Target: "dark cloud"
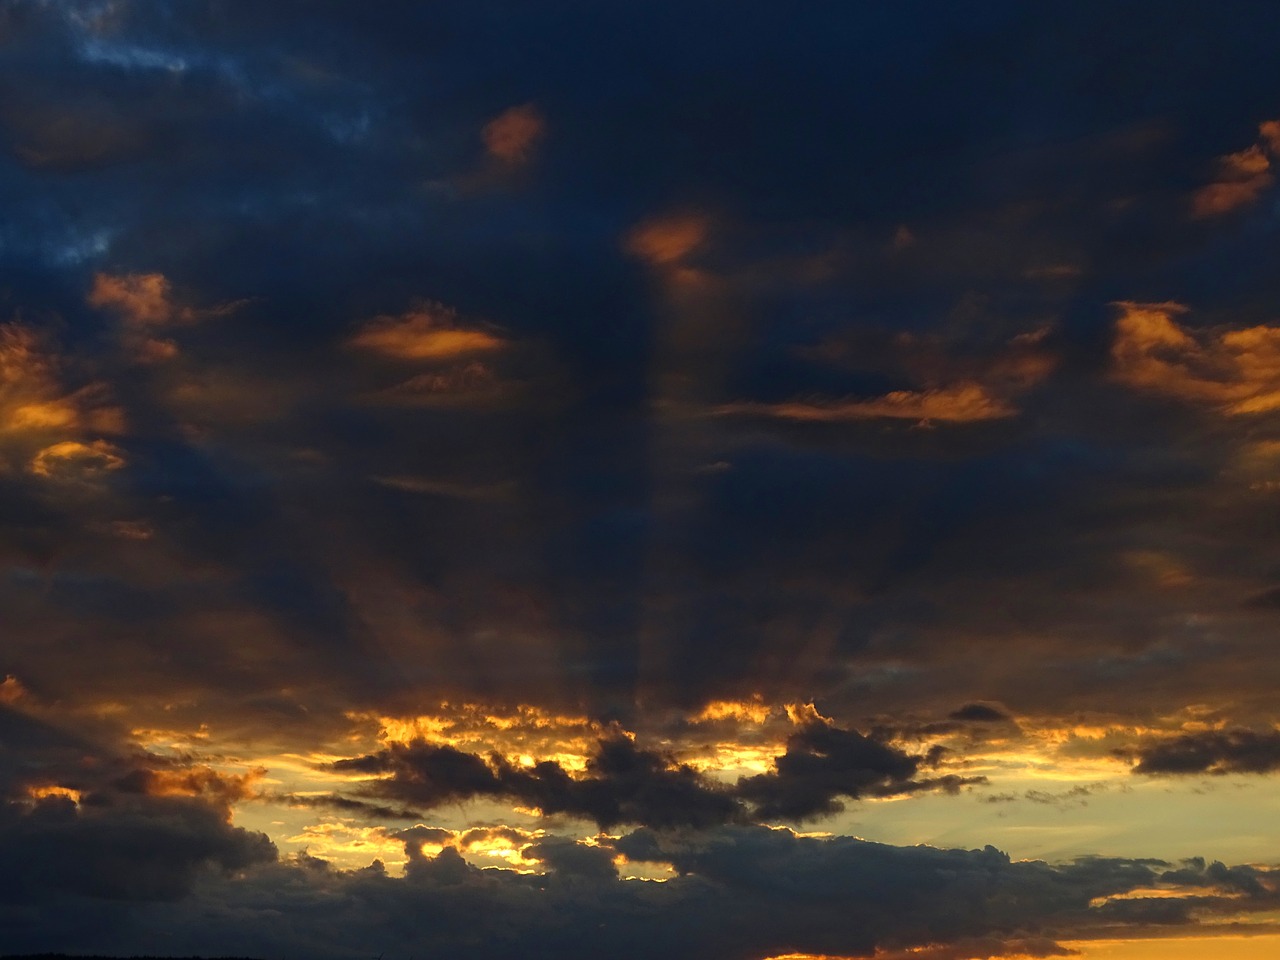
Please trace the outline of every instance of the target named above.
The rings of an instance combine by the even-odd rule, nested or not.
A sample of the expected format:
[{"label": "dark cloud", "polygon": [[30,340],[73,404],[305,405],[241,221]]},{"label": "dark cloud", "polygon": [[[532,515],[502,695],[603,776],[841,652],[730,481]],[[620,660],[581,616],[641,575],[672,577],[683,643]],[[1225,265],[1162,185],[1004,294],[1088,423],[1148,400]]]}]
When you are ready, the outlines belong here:
[{"label": "dark cloud", "polygon": [[[28,700],[0,699],[1,855],[39,860],[0,918],[15,947],[333,955],[415,937],[467,956],[760,956],[764,950],[846,953],[932,937],[1055,952],[1040,933],[1163,868],[1128,861],[1023,866],[991,852],[902,851],[753,830],[750,821],[830,817],[851,800],[961,789],[967,751],[1077,715],[1149,729],[1197,703],[1239,728],[1151,738],[1125,752],[1139,774],[1274,772],[1274,590],[1280,563],[1276,215],[1275,11],[1266,3],[1077,5],[811,2],[796,10],[704,0],[619,4],[485,2],[249,4],[15,0],[0,6],[0,439],[0,670]],[[695,827],[713,833],[662,855],[684,875],[662,887],[615,879],[606,847],[511,835],[547,873],[528,877],[473,870],[453,847],[430,859],[411,833],[409,879],[280,861],[227,817],[259,798],[369,823],[472,802],[515,804],[600,825],[660,828],[617,842],[626,857]],[[584,717],[573,736],[597,741],[579,772],[545,728],[506,750],[422,740],[371,749],[379,718],[411,718],[444,703]],[[327,771],[370,778],[363,791],[259,793],[263,778],[215,769],[203,750],[230,755],[345,757]],[[723,783],[694,763],[727,745],[772,754],[772,768]],[[1205,905],[1134,903],[1099,908],[1120,923],[1184,923]],[[769,705],[772,720],[691,721],[717,700]],[[785,724],[781,704],[813,702],[838,719]],[[97,912],[102,896],[145,901],[168,889],[186,901]],[[1013,796],[1063,805],[1084,795],[1025,792]],[[144,748],[154,740],[192,751],[164,760]]]},{"label": "dark cloud", "polygon": [[38,901],[72,895],[114,900],[176,900],[188,894],[206,869],[237,870],[276,859],[276,846],[263,834],[229,826],[223,809],[197,798],[148,797],[131,800],[94,798],[79,806],[66,798],[43,799],[31,805],[10,803],[0,812],[0,852],[12,867],[0,876],[0,900],[11,902]]},{"label": "dark cloud", "polygon": [[337,762],[333,766],[337,771],[391,775],[375,781],[366,788],[371,794],[431,808],[454,802],[485,797],[506,799],[536,808],[549,817],[559,814],[590,820],[605,828],[627,823],[644,823],[662,827],[709,826],[742,818],[743,811],[728,789],[714,784],[688,767],[660,754],[638,748],[632,739],[619,734],[600,740],[583,776],[575,778],[556,762],[543,760],[528,768],[516,767],[498,755],[487,759],[446,746],[419,741],[408,744],[393,744],[376,754]]},{"label": "dark cloud", "polygon": [[1280,733],[1274,730],[1227,729],[1202,731],[1149,741],[1129,750],[1120,751],[1120,755],[1135,762],[1133,773],[1157,775],[1228,774],[1232,773],[1263,774],[1280,769]]},{"label": "dark cloud", "polygon": [[1009,721],[1011,717],[998,707],[985,703],[976,702],[964,705],[948,715],[952,720],[983,723],[997,723]]},{"label": "dark cloud", "polygon": [[500,798],[539,810],[543,816],[565,815],[588,820],[607,830],[620,824],[643,825],[660,829],[701,828],[756,819],[800,822],[844,809],[840,800],[899,795],[932,790],[954,791],[985,779],[952,775],[918,777],[920,770],[935,765],[943,752],[937,749],[918,757],[885,742],[838,726],[816,715],[805,717],[798,730],[788,737],[784,754],[775,758],[773,771],[743,778],[735,784],[720,783],[663,753],[640,748],[632,737],[617,733],[600,738],[582,776],[573,775],[557,762],[544,760],[527,767],[516,766],[496,752],[488,758],[424,740],[392,744],[376,753],[334,762],[331,769],[344,773],[363,773],[375,778],[362,788],[366,794],[430,809],[471,799]]},{"label": "dark cloud", "polygon": [[[789,831],[741,826],[680,835],[644,830],[592,844],[557,837],[540,839],[525,848],[548,872],[528,874],[472,867],[450,846],[431,858],[417,853],[403,879],[388,877],[380,865],[344,873],[308,857],[250,867],[235,877],[210,877],[188,900],[164,904],[120,904],[115,925],[98,938],[119,953],[138,953],[143,942],[164,943],[175,955],[190,953],[198,942],[206,953],[345,955],[386,945],[431,952],[460,951],[483,958],[619,956],[720,957],[743,960],[790,952],[851,956],[927,947],[923,956],[958,957],[962,947],[985,942],[989,955],[1001,955],[998,946],[1020,944],[1033,956],[1064,955],[1059,942],[1163,925],[1171,933],[1197,930],[1180,902],[1114,899],[1158,883],[1175,892],[1193,892],[1197,911],[1249,913],[1274,904],[1275,882],[1268,872],[1192,861],[1175,868],[1159,861],[1093,858],[1058,864],[1013,860],[999,851],[893,847],[845,837],[801,837]],[[613,868],[613,855],[671,865],[678,875],[663,883],[619,879]],[[58,948],[84,941],[84,930],[70,929],[44,940]],[[406,842],[443,842],[425,827]],[[24,932],[6,938],[16,946],[31,942]]]}]

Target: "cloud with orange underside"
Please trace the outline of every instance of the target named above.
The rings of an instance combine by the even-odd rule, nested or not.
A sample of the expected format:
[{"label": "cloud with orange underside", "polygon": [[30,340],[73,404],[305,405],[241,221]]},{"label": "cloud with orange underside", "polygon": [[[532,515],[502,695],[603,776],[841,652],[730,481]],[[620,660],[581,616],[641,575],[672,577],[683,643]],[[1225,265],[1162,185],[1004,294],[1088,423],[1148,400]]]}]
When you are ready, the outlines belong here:
[{"label": "cloud with orange underside", "polygon": [[[956,357],[946,343],[936,338],[898,335],[888,349],[888,361],[920,385],[916,388],[896,390],[870,397],[801,397],[774,403],[739,402],[723,405],[716,411],[722,415],[753,415],[794,422],[837,423],[883,420],[911,421],[922,425],[974,423],[1010,419],[1020,413],[1015,399],[1047,378],[1057,366],[1057,356],[1046,347],[1047,327],[1013,337],[989,355],[975,358]],[[837,344],[828,344],[807,353],[817,360],[842,363],[844,348]]]},{"label": "cloud with orange underside", "polygon": [[1259,142],[1242,150],[1218,158],[1218,172],[1214,181],[1200,188],[1192,195],[1192,216],[1198,219],[1216,217],[1254,204],[1274,183],[1272,158],[1280,157],[1280,121],[1271,120],[1259,124]]},{"label": "cloud with orange underside", "polygon": [[1111,350],[1112,378],[1133,389],[1166,395],[1212,407],[1229,416],[1263,413],[1280,408],[1280,326],[1261,325],[1240,329],[1190,330],[1177,321],[1190,310],[1179,303],[1141,303],[1125,301],[1114,304],[1120,311]]},{"label": "cloud with orange underside", "polygon": [[679,265],[688,255],[701,247],[708,237],[710,226],[708,218],[699,214],[688,213],[667,215],[644,221],[635,227],[625,236],[623,245],[626,252],[654,267],[670,267]]},{"label": "cloud with orange underside", "polygon": [[482,138],[488,155],[501,163],[512,166],[518,166],[530,161],[537,146],[546,134],[546,121],[540,110],[532,102],[508,108],[488,122],[482,129]]},{"label": "cloud with orange underside", "polygon": [[231,302],[207,308],[198,308],[177,301],[168,278],[160,273],[95,274],[93,284],[85,300],[89,306],[115,315],[121,323],[121,340],[137,362],[156,363],[174,359],[180,352],[175,340],[157,335],[158,331],[195,324],[206,318],[223,315],[238,308],[244,302]]},{"label": "cloud with orange underside", "polygon": [[778,403],[739,403],[724,405],[717,411],[722,414],[752,414],[799,422],[835,423],[881,419],[896,419],[925,422],[965,423],[1008,418],[1017,414],[1017,408],[1008,402],[991,394],[983,385],[973,382],[962,382],[939,388],[915,391],[909,390],[893,391],[883,395],[866,399],[808,400],[794,400]]},{"label": "cloud with orange underside", "polygon": [[348,342],[350,346],[394,359],[441,361],[500,351],[509,346],[510,342],[485,327],[462,324],[456,311],[442,304],[427,301],[402,314],[394,316],[381,315],[364,322]]},{"label": "cloud with orange underside", "polygon": [[30,461],[29,471],[38,476],[54,479],[73,479],[82,480],[94,478],[100,474],[121,469],[127,464],[121,448],[102,440],[86,442],[70,440],[52,444],[40,450]]},{"label": "cloud with orange underside", "polygon": [[107,385],[94,381],[74,389],[65,385],[64,359],[31,328],[19,323],[0,324],[0,447],[0,462],[21,463],[31,473],[45,478],[81,476],[124,465],[119,449],[100,438],[104,435],[120,435],[125,428],[123,411],[113,403]]}]

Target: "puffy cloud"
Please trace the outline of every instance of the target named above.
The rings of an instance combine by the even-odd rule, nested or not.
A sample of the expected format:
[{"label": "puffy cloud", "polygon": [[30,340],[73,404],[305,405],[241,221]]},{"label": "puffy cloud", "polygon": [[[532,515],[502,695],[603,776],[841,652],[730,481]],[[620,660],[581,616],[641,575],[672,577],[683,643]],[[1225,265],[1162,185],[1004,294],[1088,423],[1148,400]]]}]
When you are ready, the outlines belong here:
[{"label": "puffy cloud", "polygon": [[514,764],[496,752],[486,757],[422,739],[392,744],[375,753],[334,762],[331,768],[340,773],[370,775],[359,792],[428,809],[472,799],[501,799],[536,809],[544,816],[566,815],[591,821],[606,829],[622,824],[639,824],[657,828],[704,827],[757,819],[801,821],[843,810],[840,798],[899,795],[929,790],[953,791],[982,779],[951,776],[917,778],[921,768],[935,764],[940,754],[912,755],[888,743],[833,724],[811,709],[797,715],[798,728],[786,741],[786,753],[774,758],[771,770],[729,784],[714,779],[671,756],[638,747],[632,737],[616,732],[600,738],[580,775],[575,775],[557,762],[545,759],[526,766]]},{"label": "puffy cloud", "polygon": [[1209,405],[1228,415],[1258,414],[1280,408],[1280,327],[1262,325],[1234,330],[1214,329],[1194,332],[1181,325],[1176,318],[1190,311],[1179,303],[1139,303],[1126,301],[1116,304],[1120,311],[1111,348],[1112,374],[1117,381],[1133,388]]},{"label": "puffy cloud", "polygon": [[86,297],[88,306],[114,313],[120,320],[123,328],[122,341],[136,360],[145,364],[173,360],[180,352],[175,341],[155,335],[158,330],[190,325],[211,317],[225,316],[242,306],[242,302],[229,302],[212,308],[200,309],[175,301],[170,280],[161,273],[100,274],[95,274],[92,287]]},{"label": "puffy cloud", "polygon": [[642,823],[660,826],[708,826],[739,818],[742,812],[728,791],[710,782],[688,766],[675,763],[659,754],[639,749],[629,737],[618,735],[601,739],[582,777],[574,778],[560,764],[545,759],[527,768],[515,766],[497,754],[487,759],[452,747],[417,741],[406,744],[392,744],[378,753],[335,762],[332,768],[343,773],[389,774],[385,779],[374,780],[365,787],[368,793],[430,808],[474,798],[500,798],[538,809],[544,815],[564,814],[593,821],[605,828],[627,823]]},{"label": "puffy cloud", "polygon": [[98,309],[107,309],[117,314],[127,326],[137,328],[161,327],[193,322],[197,315],[190,307],[178,305],[173,301],[170,282],[164,275],[157,273],[112,275],[98,272],[94,278],[93,286],[86,298],[89,305]]},{"label": "puffy cloud", "polygon": [[[587,841],[545,836],[525,846],[535,873],[473,867],[452,847],[450,831],[418,826],[401,834],[413,850],[403,878],[389,877],[381,864],[342,872],[313,857],[251,864],[230,875],[210,871],[183,901],[161,903],[116,902],[117,923],[103,939],[116,953],[139,953],[141,944],[163,942],[175,953],[205,952],[336,957],[381,944],[391,929],[400,942],[434,953],[459,952],[488,959],[614,956],[634,960],[656,954],[682,960],[711,956],[737,960],[786,955],[958,958],[1068,955],[1062,941],[1127,935],[1160,926],[1167,934],[1199,929],[1190,913],[1248,915],[1275,905],[1275,881],[1268,871],[1195,860],[1174,866],[1160,861],[1097,857],[1057,864],[1012,860],[1000,851],[897,847],[845,837],[805,837],[783,830],[739,826],[676,835],[645,830]],[[673,866],[676,876],[662,884],[618,877],[615,856]],[[39,942],[10,933],[10,942],[63,948],[76,941],[76,930],[63,927]],[[71,902],[91,912],[96,898],[83,896]],[[1159,887],[1161,900],[1142,895]]]},{"label": "puffy cloud", "polygon": [[518,165],[529,161],[536,147],[546,134],[546,120],[536,105],[529,103],[508,108],[485,125],[482,131],[483,141],[488,155],[505,164]]},{"label": "puffy cloud", "polygon": [[921,780],[916,779],[921,768],[932,764],[939,757],[912,755],[882,741],[864,735],[855,730],[841,728],[811,710],[799,718],[799,728],[787,738],[785,753],[774,760],[774,771],[742,779],[737,792],[755,807],[755,815],[761,819],[797,821],[842,811],[840,799],[903,794],[928,789],[956,790],[975,780],[951,776]]},{"label": "puffy cloud", "polygon": [[10,803],[0,808],[0,854],[5,862],[22,868],[0,871],[0,901],[10,902],[71,894],[113,900],[175,900],[189,894],[197,878],[207,869],[236,870],[275,859],[275,847],[265,835],[229,826],[221,809],[197,799],[140,797],[79,804],[62,797],[50,797],[31,804]]},{"label": "puffy cloud", "polygon": [[1189,775],[1242,773],[1265,774],[1280,770],[1280,730],[1229,729],[1197,731],[1176,736],[1149,740],[1133,748],[1117,750],[1118,755],[1135,762],[1133,773],[1155,775]]},{"label": "puffy cloud", "polygon": [[967,703],[949,714],[951,720],[985,723],[995,723],[1006,722],[1012,719],[1007,712],[995,705],[979,702]]}]

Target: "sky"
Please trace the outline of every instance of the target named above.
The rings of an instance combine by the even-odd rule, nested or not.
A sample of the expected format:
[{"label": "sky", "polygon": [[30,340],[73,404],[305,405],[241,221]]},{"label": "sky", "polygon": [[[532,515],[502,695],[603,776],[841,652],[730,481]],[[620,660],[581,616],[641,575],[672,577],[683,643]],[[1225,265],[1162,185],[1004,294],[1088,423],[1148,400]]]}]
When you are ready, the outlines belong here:
[{"label": "sky", "polygon": [[837,2],[402,0],[0,0],[0,953],[245,957],[824,960],[1257,960],[1280,952],[1280,185],[1279,23],[1272,2]]}]

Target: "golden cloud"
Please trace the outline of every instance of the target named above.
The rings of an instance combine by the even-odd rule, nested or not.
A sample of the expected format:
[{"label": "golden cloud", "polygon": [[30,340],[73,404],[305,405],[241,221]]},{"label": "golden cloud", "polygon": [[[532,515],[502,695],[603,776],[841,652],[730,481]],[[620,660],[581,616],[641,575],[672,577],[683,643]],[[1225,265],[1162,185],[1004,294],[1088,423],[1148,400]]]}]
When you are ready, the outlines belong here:
[{"label": "golden cloud", "polygon": [[461,325],[456,310],[438,303],[426,302],[399,316],[379,316],[365,322],[349,341],[351,346],[372,351],[392,358],[406,360],[447,360],[480,353],[498,351],[507,347],[509,342],[486,329]]},{"label": "golden cloud", "polygon": [[546,120],[535,105],[531,103],[508,108],[484,126],[482,136],[487,153],[493,158],[510,165],[518,165],[527,161],[538,143],[546,134]]},{"label": "golden cloud", "polygon": [[1188,308],[1178,303],[1139,303],[1126,301],[1115,304],[1120,310],[1111,352],[1113,378],[1129,387],[1211,405],[1228,415],[1260,413],[1280,408],[1280,327],[1261,325],[1238,330],[1188,331],[1174,319],[1188,312]]},{"label": "golden cloud", "polygon": [[1280,156],[1280,121],[1266,121],[1259,125],[1259,143],[1240,151],[1222,156],[1218,161],[1218,173],[1215,180],[1196,191],[1192,197],[1192,215],[1198,219],[1218,216],[1253,204],[1274,182],[1271,159],[1267,155]]},{"label": "golden cloud", "polygon": [[29,467],[31,473],[44,477],[60,479],[86,479],[98,474],[123,468],[127,464],[122,451],[117,447],[101,439],[86,443],[78,441],[64,441],[50,445],[40,450],[31,461]]},{"label": "golden cloud", "polygon": [[93,383],[74,391],[67,391],[61,382],[59,361],[31,328],[15,323],[0,325],[0,434],[11,434],[89,430],[101,433],[121,433],[124,427],[122,411],[111,403],[104,384]]}]

